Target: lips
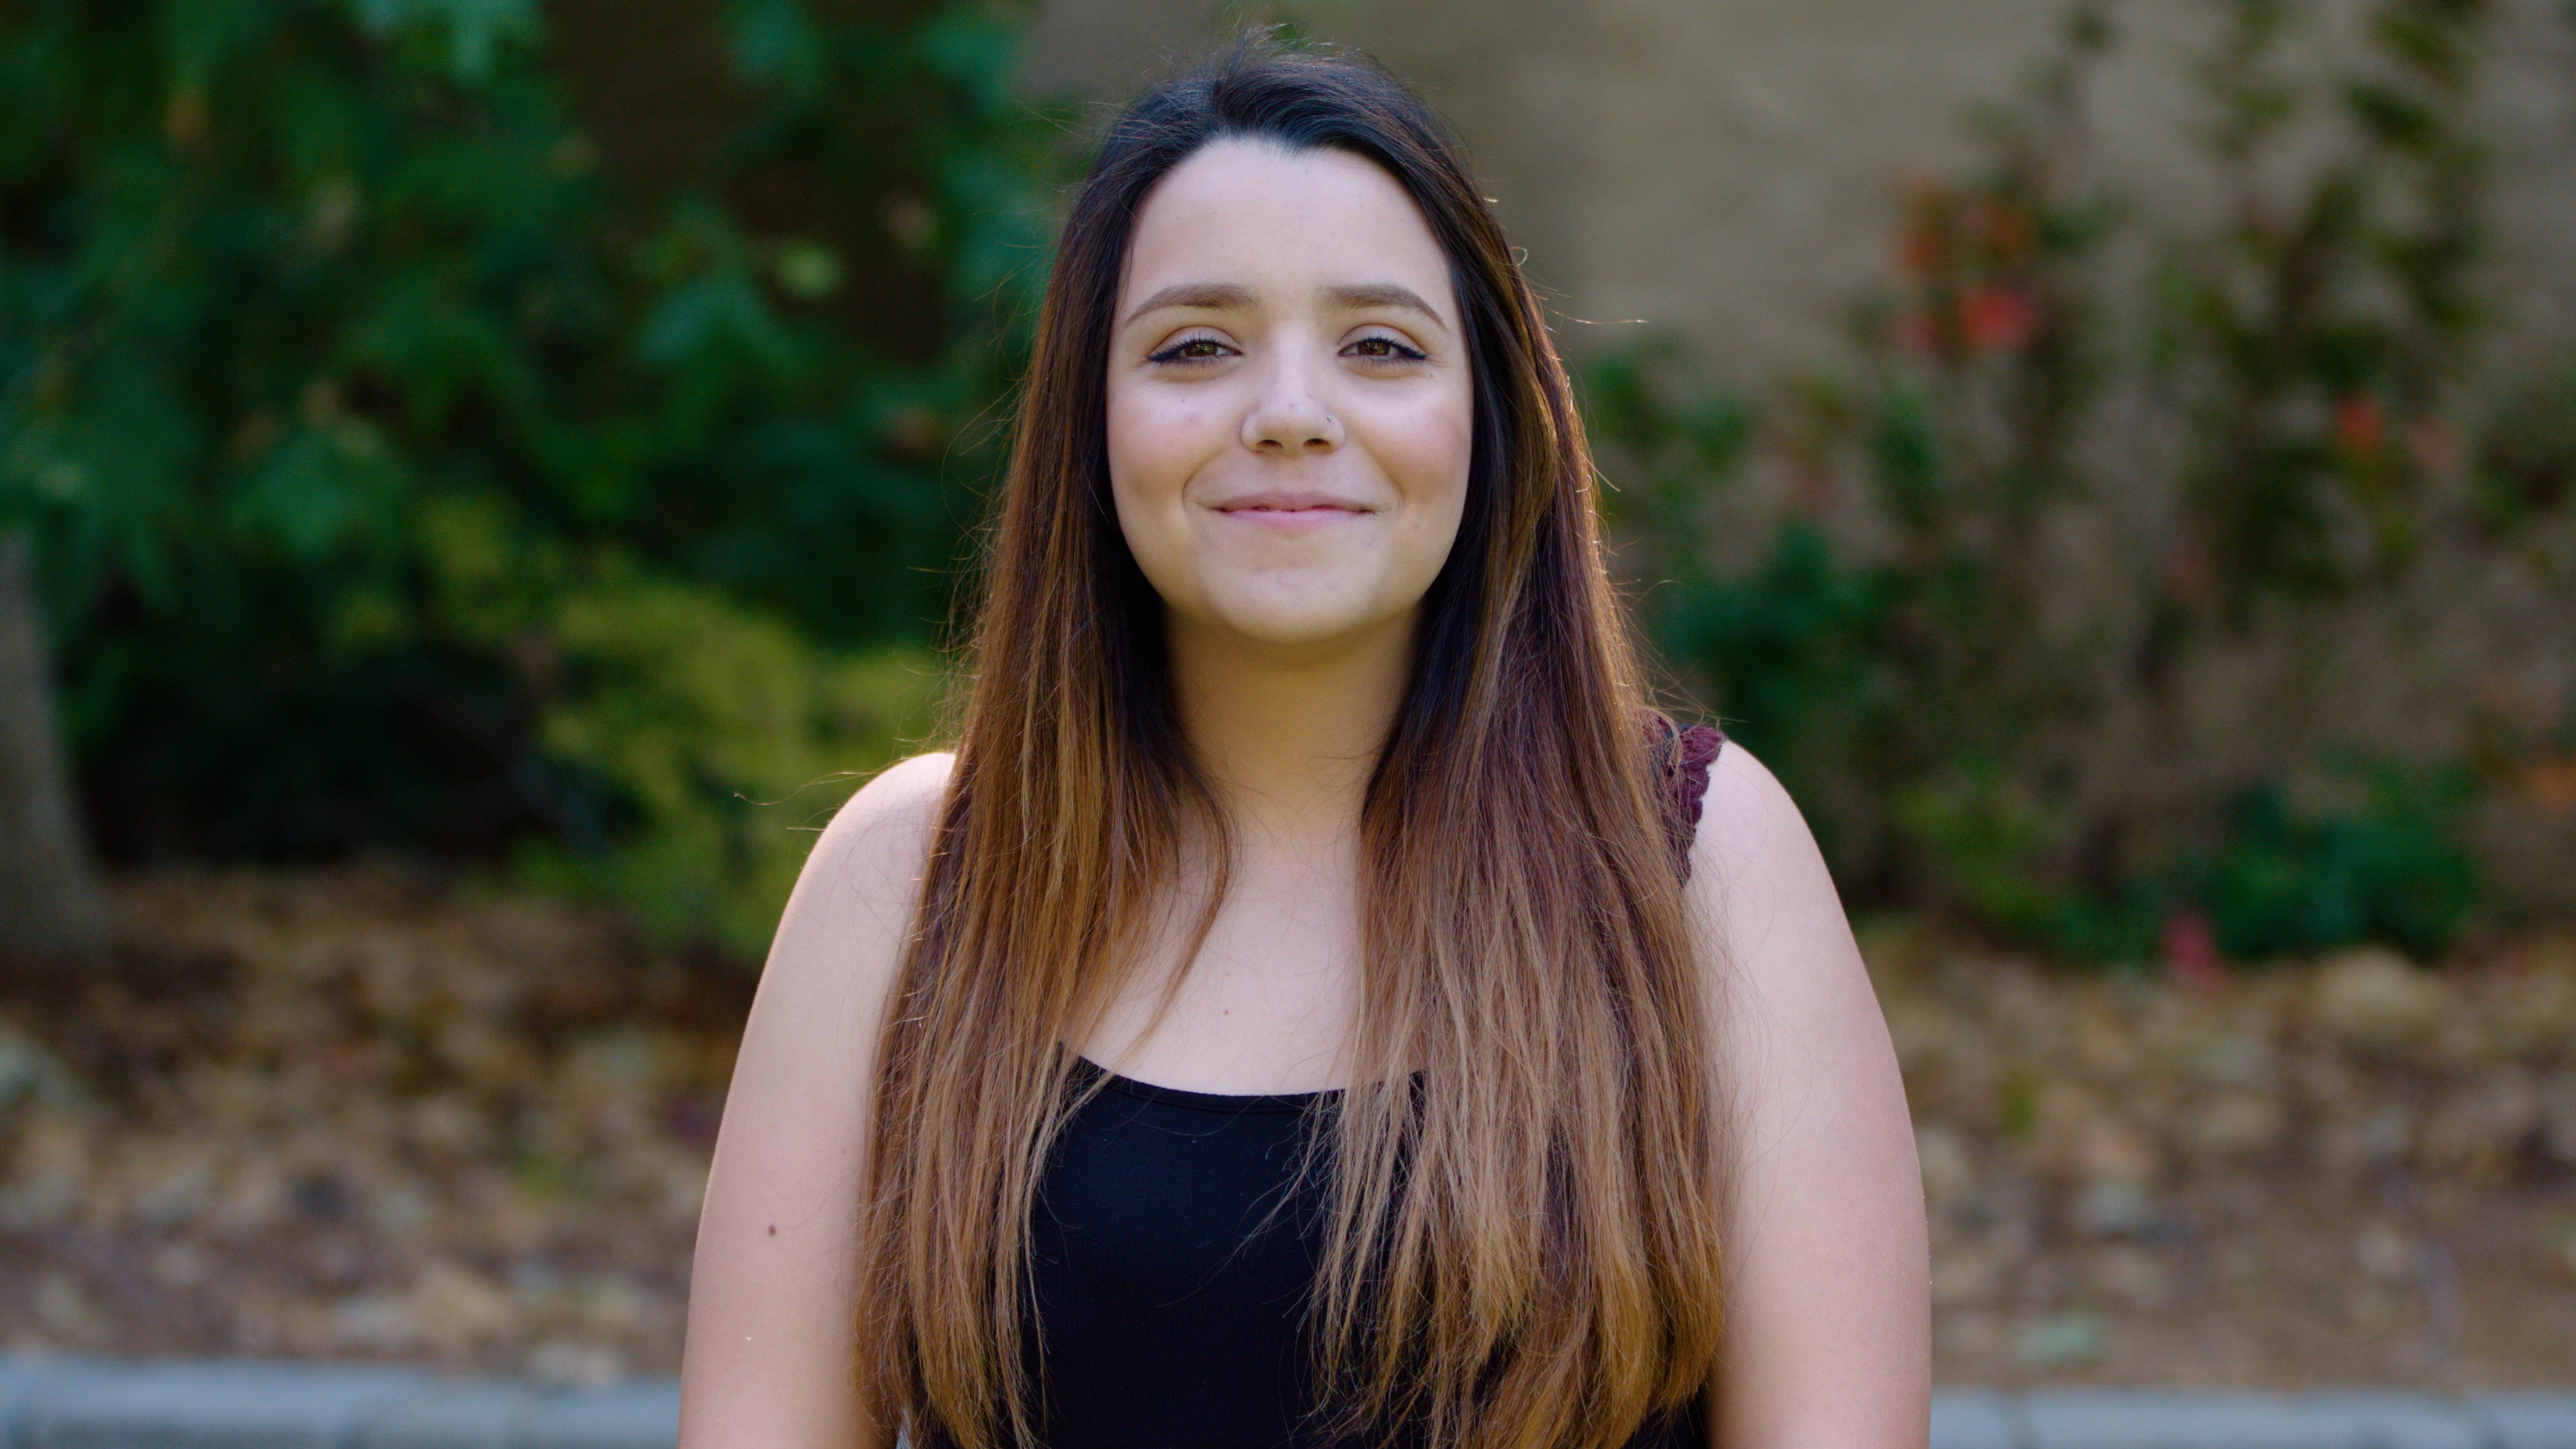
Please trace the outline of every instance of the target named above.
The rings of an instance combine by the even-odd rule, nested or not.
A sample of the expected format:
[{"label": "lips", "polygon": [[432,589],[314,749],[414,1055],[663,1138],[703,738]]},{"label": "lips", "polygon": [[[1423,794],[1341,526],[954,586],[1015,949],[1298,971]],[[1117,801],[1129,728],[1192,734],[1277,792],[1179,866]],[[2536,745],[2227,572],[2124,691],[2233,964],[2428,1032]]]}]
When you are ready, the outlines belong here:
[{"label": "lips", "polygon": [[1275,490],[1246,495],[1213,505],[1217,511],[1232,514],[1293,514],[1330,513],[1362,514],[1375,511],[1356,502],[1323,492]]}]

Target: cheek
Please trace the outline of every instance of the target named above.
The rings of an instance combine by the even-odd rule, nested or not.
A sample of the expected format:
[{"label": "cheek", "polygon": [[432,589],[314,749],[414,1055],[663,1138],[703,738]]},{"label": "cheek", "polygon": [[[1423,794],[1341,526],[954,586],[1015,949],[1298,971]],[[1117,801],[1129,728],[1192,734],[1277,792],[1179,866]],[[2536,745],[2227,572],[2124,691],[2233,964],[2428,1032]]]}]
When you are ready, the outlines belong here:
[{"label": "cheek", "polygon": [[1200,607],[1204,584],[1197,566],[1198,550],[1185,500],[1189,484],[1234,442],[1235,432],[1218,399],[1201,392],[1120,385],[1114,378],[1105,397],[1105,440],[1114,514],[1131,558],[1166,603],[1189,611]]},{"label": "cheek", "polygon": [[1462,397],[1451,405],[1420,411],[1398,419],[1382,430],[1375,451],[1420,523],[1424,546],[1435,546],[1443,557],[1455,533],[1466,495],[1473,450],[1472,404]]},{"label": "cheek", "polygon": [[1215,408],[1202,398],[1178,395],[1176,390],[1113,386],[1106,397],[1106,442],[1114,494],[1125,504],[1171,503],[1198,469],[1222,449],[1231,436]]}]

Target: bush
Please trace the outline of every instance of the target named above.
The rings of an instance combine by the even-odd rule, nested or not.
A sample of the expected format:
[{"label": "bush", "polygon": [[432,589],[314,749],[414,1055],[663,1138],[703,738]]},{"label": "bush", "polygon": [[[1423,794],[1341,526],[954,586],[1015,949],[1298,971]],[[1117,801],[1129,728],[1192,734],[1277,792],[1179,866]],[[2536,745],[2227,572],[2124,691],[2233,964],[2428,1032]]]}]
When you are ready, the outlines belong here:
[{"label": "bush", "polygon": [[[815,822],[864,774],[935,729],[933,654],[1041,277],[1064,128],[1012,95],[1018,10],[962,0],[839,7],[747,0],[723,8],[738,111],[706,166],[650,190],[610,168],[569,104],[565,62],[534,0],[29,0],[0,21],[0,527],[38,538],[85,795],[110,852],[295,859],[384,846],[494,862],[629,902],[662,933],[756,952]],[[2488,778],[2524,768],[2509,740],[2468,764],[2313,756],[2284,733],[2256,778],[2213,780],[2171,809],[2140,807],[2093,753],[2114,718],[2173,722],[2193,662],[2397,589],[2461,534],[2540,567],[2576,505],[2576,377],[2479,374],[2482,143],[2467,122],[2488,7],[2479,0],[2373,0],[2370,56],[2348,75],[2293,73],[2279,0],[2210,0],[2229,23],[2207,66],[2211,161],[2238,207],[2207,235],[2156,235],[2080,162],[2088,77],[2114,42],[2106,5],[2083,0],[2029,94],[1981,118],[1986,163],[1908,194],[1894,286],[1854,310],[1851,363],[1746,400],[1707,385],[1675,347],[1598,361],[1586,397],[1624,488],[1612,496],[1647,627],[1669,661],[1791,785],[1856,899],[1940,905],[2011,936],[2109,960],[2146,954],[2185,916],[2243,955],[2381,939],[2429,954],[2465,928],[2478,897],[2456,825]],[[2294,117],[2327,119],[2325,160],[2287,193],[2271,185]],[[2365,782],[2340,807],[2292,808],[2290,781],[2323,772]]]},{"label": "bush", "polygon": [[780,616],[748,607],[718,590],[640,569],[620,551],[577,557],[525,541],[492,509],[458,502],[419,520],[434,579],[435,610],[448,631],[515,655],[533,712],[529,741],[558,783],[555,829],[520,838],[516,858],[530,880],[626,901],[647,927],[665,938],[696,938],[749,958],[762,952],[815,831],[862,776],[933,733],[942,662],[927,650],[895,643],[859,653],[820,649]]},{"label": "bush", "polygon": [[[844,790],[800,788],[875,767],[927,729],[928,639],[947,607],[962,537],[995,456],[985,418],[1015,369],[1049,221],[1059,131],[1010,94],[1016,18],[979,3],[903,7],[901,20],[826,19],[797,0],[756,0],[726,10],[743,117],[708,169],[650,194],[607,173],[572,110],[532,0],[34,0],[0,27],[0,524],[38,537],[85,794],[111,852],[297,858],[377,846],[523,861],[632,901],[666,931],[757,949],[797,853],[767,814],[821,812]],[[843,206],[789,231],[736,200],[784,181]]]},{"label": "bush", "polygon": [[[2181,920],[2203,921],[2223,951],[2249,958],[2377,939],[2428,956],[2455,942],[2482,902],[2460,823],[2507,760],[2423,761],[2313,745],[2287,724],[2258,742],[2268,775],[2209,778],[2179,803],[2136,788],[2136,757],[2102,750],[2114,728],[2184,740],[2184,682],[2200,662],[2282,636],[2308,670],[2348,607],[2399,597],[2438,548],[2474,548],[2552,588],[2546,550],[2495,546],[2574,522],[2566,381],[2480,373],[2483,146],[2468,121],[2488,11],[2478,0],[2378,0],[2367,55],[2349,75],[2295,73],[2281,58],[2294,11],[2271,0],[2218,0],[2224,34],[2206,64],[2210,160],[2235,208],[2211,234],[2155,233],[2081,162],[2090,76],[2115,42],[2105,4],[2070,8],[2062,44],[2021,101],[1980,117],[1988,160],[1969,176],[1914,185],[1896,242],[1897,285],[1853,309],[1849,366],[1789,381],[1758,402],[1728,397],[1669,344],[1593,366],[1587,392],[1624,487],[1613,495],[1637,574],[1665,581],[1645,594],[1645,626],[1664,654],[1799,796],[1847,890],[1870,902],[1942,906],[2003,936],[2099,961],[2149,958]],[[2333,141],[2308,171],[2281,165],[2293,116]],[[2292,809],[2291,781],[2321,774],[2346,782],[2344,806]],[[1749,525],[1768,545],[1721,571]]]},{"label": "bush", "polygon": [[2346,814],[2294,810],[2278,786],[2258,785],[2236,799],[2225,844],[2214,857],[2188,857],[2179,868],[2180,891],[2205,904],[2220,947],[2242,959],[2317,952],[2371,939],[2390,943],[2422,959],[2434,959],[2454,941],[2478,899],[2478,871],[2456,842],[2457,818],[2473,797],[2474,781],[2460,766],[2424,770],[2346,760],[2342,772],[2367,778],[2368,804]]}]

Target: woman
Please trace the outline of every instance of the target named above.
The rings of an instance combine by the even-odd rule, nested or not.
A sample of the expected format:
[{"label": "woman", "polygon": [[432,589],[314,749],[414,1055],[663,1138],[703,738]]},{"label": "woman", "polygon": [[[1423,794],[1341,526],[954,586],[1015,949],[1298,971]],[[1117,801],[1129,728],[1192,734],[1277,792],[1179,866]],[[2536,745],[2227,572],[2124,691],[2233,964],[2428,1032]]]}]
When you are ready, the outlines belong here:
[{"label": "woman", "polygon": [[1458,1444],[1528,1446],[1921,1444],[1928,1410],[1926,1259],[1917,1165],[1892,1051],[1831,883],[1795,806],[1754,758],[1652,714],[1604,573],[1583,431],[1533,295],[1446,132],[1401,84],[1366,63],[1248,42],[1145,95],[1113,127],[1060,240],[995,531],[959,748],[895,766],[858,793],[822,836],[787,909],[744,1038],[700,1227],[682,1385],[688,1449],[842,1445]]}]

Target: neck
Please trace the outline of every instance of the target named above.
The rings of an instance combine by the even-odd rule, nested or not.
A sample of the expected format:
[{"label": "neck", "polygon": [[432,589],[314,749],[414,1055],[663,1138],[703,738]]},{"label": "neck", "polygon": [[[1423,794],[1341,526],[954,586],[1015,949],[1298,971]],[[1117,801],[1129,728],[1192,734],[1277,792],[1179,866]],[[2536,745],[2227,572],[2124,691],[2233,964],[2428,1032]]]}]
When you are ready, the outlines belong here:
[{"label": "neck", "polygon": [[1172,681],[1181,726],[1227,813],[1241,831],[1278,839],[1322,841],[1355,833],[1365,788],[1402,700],[1411,669],[1415,620],[1411,615],[1326,646],[1280,648],[1177,617],[1167,619]]}]

